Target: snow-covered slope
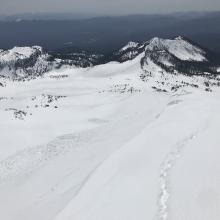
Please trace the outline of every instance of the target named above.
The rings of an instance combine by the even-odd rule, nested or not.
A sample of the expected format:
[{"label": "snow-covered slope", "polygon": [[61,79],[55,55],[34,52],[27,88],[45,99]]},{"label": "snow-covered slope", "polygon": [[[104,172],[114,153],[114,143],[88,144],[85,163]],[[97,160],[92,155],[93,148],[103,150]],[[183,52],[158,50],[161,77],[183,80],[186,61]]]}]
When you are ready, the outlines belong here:
[{"label": "snow-covered slope", "polygon": [[0,62],[4,63],[9,62],[14,62],[18,60],[19,59],[26,59],[33,55],[37,52],[42,52],[42,48],[40,47],[15,47],[10,50],[6,51],[1,51],[0,58]]},{"label": "snow-covered slope", "polygon": [[101,54],[100,56],[93,54],[89,54],[84,52],[80,53],[73,53],[64,55],[57,53],[53,53],[49,54],[42,49],[42,47],[36,46],[31,47],[15,47],[11,49],[7,50],[0,50],[0,77],[10,78],[14,80],[22,80],[34,78],[41,76],[45,73],[54,70],[58,69],[74,67],[74,66],[83,67],[91,66],[96,63],[96,60],[101,58]]},{"label": "snow-covered slope", "polygon": [[37,46],[33,46],[35,47],[15,47],[9,50],[1,51],[0,54],[0,75],[4,76],[5,77],[9,77],[15,79],[15,78],[19,79],[24,78],[40,76],[44,73],[50,70],[55,67],[55,63],[51,62],[50,57],[47,53],[44,53],[42,48]]},{"label": "snow-covered slope", "polygon": [[[0,152],[0,219],[9,220],[115,220],[143,220],[147,219],[158,220],[216,220],[220,218],[219,182],[220,176],[218,159],[220,138],[218,132],[220,124],[220,98],[219,77],[212,73],[200,75],[177,72],[175,60],[179,59],[166,50],[141,51],[134,59],[122,63],[114,62],[87,68],[68,68],[51,71],[33,80],[19,81],[3,80],[0,89],[0,135],[1,139]],[[165,66],[175,67],[172,73]],[[154,59],[159,54],[158,60]]]},{"label": "snow-covered slope", "polygon": [[206,61],[205,54],[206,54],[205,51],[190,43],[183,38],[182,37],[178,37],[172,40],[168,39],[153,38],[146,47],[146,50],[152,50],[150,51],[159,50],[166,50],[170,53],[176,57],[181,60],[188,61],[196,61],[200,62],[202,61]]}]

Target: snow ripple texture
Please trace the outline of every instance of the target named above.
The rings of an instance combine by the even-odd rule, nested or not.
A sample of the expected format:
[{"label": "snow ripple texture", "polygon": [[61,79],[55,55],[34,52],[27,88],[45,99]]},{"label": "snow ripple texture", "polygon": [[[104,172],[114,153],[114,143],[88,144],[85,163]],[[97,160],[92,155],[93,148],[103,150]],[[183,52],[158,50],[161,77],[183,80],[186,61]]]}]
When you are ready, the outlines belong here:
[{"label": "snow ripple texture", "polygon": [[28,173],[54,158],[67,152],[72,149],[78,150],[77,149],[79,141],[82,142],[86,142],[86,137],[82,141],[79,134],[73,134],[71,135],[67,135],[61,136],[57,138],[49,143],[48,144],[35,147],[26,149],[5,159],[5,160],[0,161],[0,183],[4,183],[3,182],[10,179],[15,176],[19,176],[24,174],[28,174]]}]

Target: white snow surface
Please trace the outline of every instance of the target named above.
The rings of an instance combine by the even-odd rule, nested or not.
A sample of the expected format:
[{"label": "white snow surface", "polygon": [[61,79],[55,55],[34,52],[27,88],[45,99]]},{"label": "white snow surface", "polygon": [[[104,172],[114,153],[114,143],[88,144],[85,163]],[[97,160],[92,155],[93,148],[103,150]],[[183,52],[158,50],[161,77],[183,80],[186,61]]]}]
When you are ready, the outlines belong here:
[{"label": "white snow surface", "polygon": [[[201,88],[185,87],[174,93],[169,92],[165,93],[152,90],[152,86],[162,79],[159,68],[149,60],[146,68],[155,74],[146,82],[140,81],[140,74],[144,72],[140,67],[141,54],[133,60],[121,64],[114,62],[86,69],[69,69],[48,73],[44,77],[25,82],[7,81],[5,87],[0,87],[0,135],[1,139],[0,152],[0,219],[5,220],[137,220],[220,220],[220,165],[219,161],[220,147],[219,127],[220,123],[220,89],[214,87],[213,92],[206,92]],[[171,83],[177,83],[177,76],[168,76],[164,78]],[[179,80],[202,80],[183,76]]]},{"label": "white snow surface", "polygon": [[146,50],[155,50],[155,48],[163,50],[163,49],[167,50],[172,54],[181,60],[188,61],[196,61],[200,62],[202,61],[206,61],[205,54],[205,52],[201,49],[197,47],[185,40],[181,37],[178,37],[174,39],[163,39],[155,37],[155,38],[152,39],[146,47]]}]

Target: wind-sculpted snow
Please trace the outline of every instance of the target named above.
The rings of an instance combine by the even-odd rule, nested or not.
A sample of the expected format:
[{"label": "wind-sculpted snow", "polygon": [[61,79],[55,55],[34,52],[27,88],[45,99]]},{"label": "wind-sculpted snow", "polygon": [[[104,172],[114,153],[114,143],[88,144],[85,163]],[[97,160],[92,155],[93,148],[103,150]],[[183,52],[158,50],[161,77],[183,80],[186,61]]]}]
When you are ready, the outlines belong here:
[{"label": "wind-sculpted snow", "polygon": [[35,147],[26,149],[11,156],[0,162],[0,183],[3,183],[5,181],[20,175],[28,174],[29,172],[33,172],[33,171],[41,166],[48,161],[53,159],[55,157],[68,152],[72,148],[76,149],[77,145],[80,140],[80,139],[79,135],[73,135],[75,134],[71,135],[68,135],[62,136],[49,143],[45,145]]}]

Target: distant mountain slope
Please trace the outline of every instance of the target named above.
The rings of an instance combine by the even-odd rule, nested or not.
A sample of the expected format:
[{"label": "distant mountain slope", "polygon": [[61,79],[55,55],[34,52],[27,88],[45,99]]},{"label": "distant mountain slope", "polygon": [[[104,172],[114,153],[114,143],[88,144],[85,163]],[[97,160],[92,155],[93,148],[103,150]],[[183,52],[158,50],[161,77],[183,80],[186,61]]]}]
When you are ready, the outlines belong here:
[{"label": "distant mountain slope", "polygon": [[2,50],[0,53],[0,72],[2,76],[8,77],[19,78],[26,77],[29,75],[35,76],[39,76],[48,71],[52,69],[53,64],[50,60],[50,56],[48,54],[44,53],[41,47],[35,47],[15,47],[10,50]]},{"label": "distant mountain slope", "polygon": [[94,54],[90,54],[85,52],[77,53],[66,54],[54,53],[49,54],[48,52],[44,51],[42,47],[36,46],[31,47],[15,47],[11,49],[7,50],[0,50],[0,77],[10,77],[8,78],[23,80],[36,77],[41,76],[45,73],[50,71],[54,69],[58,69],[68,67],[86,67],[94,65],[96,61],[100,56]]},{"label": "distant mountain slope", "polygon": [[[150,85],[155,89],[159,91],[170,91],[180,89],[178,88],[188,86],[197,87],[201,87],[211,92],[210,86],[220,86],[219,75],[220,62],[213,58],[215,54],[210,51],[203,48],[189,40],[179,36],[172,39],[164,39],[156,37],[143,43],[134,42],[130,42],[117,51],[109,55],[93,54],[84,52],[68,53],[47,53],[40,47],[16,47],[9,50],[2,50],[0,53],[0,76],[17,80],[27,80],[42,76],[47,72],[59,69],[82,68],[97,66],[97,67],[91,68],[91,72],[103,67],[108,73],[113,67],[113,62],[120,68],[116,71],[129,71],[134,68],[140,72],[139,77],[142,81],[147,82],[151,81]],[[130,60],[132,65],[125,69]],[[5,84],[1,83],[2,87]]]},{"label": "distant mountain slope", "polygon": [[121,49],[113,54],[111,58],[112,60],[116,60],[122,62],[133,59],[143,52],[146,53],[141,62],[148,57],[156,63],[161,68],[170,73],[174,73],[176,71],[180,73],[192,75],[197,74],[201,75],[207,72],[211,74],[218,74],[217,69],[220,65],[220,61],[218,59],[218,55],[185,38],[179,36],[175,38],[171,39],[162,39],[157,37],[143,43],[133,43],[132,45],[129,43]]}]

